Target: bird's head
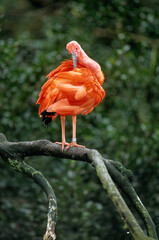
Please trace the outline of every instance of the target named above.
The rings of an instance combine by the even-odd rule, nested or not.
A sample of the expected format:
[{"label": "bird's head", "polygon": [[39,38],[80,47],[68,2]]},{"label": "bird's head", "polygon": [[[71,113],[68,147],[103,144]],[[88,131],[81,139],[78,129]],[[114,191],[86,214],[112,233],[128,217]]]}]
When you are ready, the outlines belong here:
[{"label": "bird's head", "polygon": [[79,42],[73,41],[69,42],[66,46],[66,50],[67,48],[68,53],[72,55],[73,65],[75,69],[77,66],[77,61],[80,56],[81,50],[81,46],[77,43]]}]

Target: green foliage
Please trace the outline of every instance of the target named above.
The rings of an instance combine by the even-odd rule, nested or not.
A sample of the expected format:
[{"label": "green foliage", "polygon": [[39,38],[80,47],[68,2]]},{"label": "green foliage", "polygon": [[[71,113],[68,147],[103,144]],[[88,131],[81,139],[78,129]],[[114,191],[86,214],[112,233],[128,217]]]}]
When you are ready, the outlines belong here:
[{"label": "green foliage", "polygon": [[[158,190],[158,168],[159,116],[158,112],[159,106],[158,94],[159,90],[158,68],[159,60],[156,53],[152,54],[153,45],[151,41],[144,40],[137,42],[132,39],[130,34],[142,35],[153,38],[158,38],[159,34],[158,19],[158,13],[159,7],[157,1],[148,2],[134,0],[130,2],[117,0],[104,3],[103,1],[50,1],[19,0],[17,1],[1,1],[0,6],[1,27],[3,36],[0,41],[0,129],[10,141],[21,141],[45,138],[54,141],[61,140],[60,120],[56,119],[49,128],[44,127],[38,115],[38,107],[36,103],[40,89],[45,80],[45,76],[63,60],[69,57],[65,49],[67,42],[74,39],[79,41],[90,57],[98,61],[101,65],[106,77],[104,85],[107,96],[99,106],[90,114],[86,116],[79,116],[77,123],[77,135],[79,144],[83,144],[90,148],[96,148],[106,157],[120,161],[134,172],[135,178],[133,183],[139,195],[153,218],[159,230],[159,212],[157,208],[159,203]],[[38,158],[31,158],[30,163],[35,168],[42,171],[54,188],[57,198],[59,210],[59,215],[57,227],[57,234],[59,239],[65,239],[66,235],[70,239],[96,240],[107,239],[132,239],[122,228],[122,224],[106,194],[104,193],[92,168],[84,163],[56,159]],[[36,240],[41,238],[45,231],[47,206],[45,196],[34,183],[12,170],[1,161],[0,166],[0,189],[1,193],[0,204],[0,230],[0,239],[31,239]],[[113,31],[117,35],[100,36],[96,33],[99,27]],[[67,118],[66,135],[69,142],[71,139],[71,118]]]}]

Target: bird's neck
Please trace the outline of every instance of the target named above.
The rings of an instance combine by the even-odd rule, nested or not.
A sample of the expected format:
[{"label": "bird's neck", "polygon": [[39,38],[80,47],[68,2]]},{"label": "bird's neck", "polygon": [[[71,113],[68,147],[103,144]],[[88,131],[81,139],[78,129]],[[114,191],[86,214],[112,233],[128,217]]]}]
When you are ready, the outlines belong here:
[{"label": "bird's neck", "polygon": [[95,61],[88,56],[81,47],[80,56],[78,59],[79,63],[83,66],[91,70],[96,76],[100,84],[102,85],[104,80],[103,73],[102,73],[100,65]]}]

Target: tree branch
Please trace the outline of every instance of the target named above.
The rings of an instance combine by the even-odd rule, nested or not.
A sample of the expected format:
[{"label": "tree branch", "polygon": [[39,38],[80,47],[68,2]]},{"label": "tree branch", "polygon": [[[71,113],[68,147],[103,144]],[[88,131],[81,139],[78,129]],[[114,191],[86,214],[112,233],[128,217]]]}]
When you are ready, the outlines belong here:
[{"label": "tree branch", "polygon": [[145,225],[148,235],[149,236],[153,238],[158,239],[156,231],[155,226],[147,210],[136,193],[130,182],[131,179],[132,181],[132,173],[130,170],[123,169],[123,168],[122,164],[118,162],[115,165],[113,161],[104,159],[104,162],[107,167],[108,171],[111,176],[113,180],[117,185],[122,192],[126,195],[132,205],[138,213],[142,219]]},{"label": "tree branch", "polygon": [[95,166],[97,174],[101,181],[104,189],[106,189],[111,199],[115,206],[125,223],[125,227],[129,229],[131,233],[135,240],[152,240],[152,238],[146,236],[139,225],[129,209],[123,199],[115,185],[110,176],[104,163],[102,156],[96,151],[94,151],[94,153],[92,155],[92,161]]},{"label": "tree branch", "polygon": [[53,190],[51,186],[47,180],[40,171],[35,170],[35,169],[27,164],[23,161],[15,160],[13,160],[9,158],[8,160],[8,164],[16,170],[26,175],[30,178],[33,179],[34,182],[39,185],[46,194],[49,204],[48,212],[48,216],[46,232],[44,236],[44,240],[55,240],[56,238],[55,232],[55,228],[57,216],[57,207],[56,198]]},{"label": "tree branch", "polygon": [[[48,199],[49,204],[48,213],[47,225],[46,232],[44,236],[44,240],[55,240],[56,238],[55,232],[55,228],[57,217],[57,206],[55,194],[52,187],[51,186],[47,180],[40,171],[35,170],[34,168],[27,164],[23,161],[20,160],[20,154],[11,153],[8,155],[8,150],[6,149],[5,148],[1,157],[15,170],[22,173],[22,174],[26,175],[30,178],[37,184],[40,186],[45,193]],[[4,145],[8,144],[8,142],[4,135],[2,134],[0,134],[0,145]],[[14,148],[13,146],[13,148],[12,151]],[[9,156],[10,154],[10,158]],[[16,158],[17,156],[17,160]]]},{"label": "tree branch", "polygon": [[[95,150],[86,149],[80,148],[71,148],[63,152],[60,146],[47,140],[43,140],[20,142],[8,142],[6,138],[3,134],[0,134],[0,155],[4,161],[8,162],[14,169],[28,175],[30,177],[44,190],[50,200],[49,203],[48,224],[46,233],[43,240],[55,239],[55,233],[54,233],[56,221],[57,208],[56,203],[56,199],[53,191],[51,187],[47,181],[41,173],[29,166],[23,161],[25,157],[42,155],[47,156],[53,156],[59,158],[65,158],[77,160],[86,162],[91,163],[95,166],[97,173],[104,187],[107,191],[110,197],[121,216],[125,224],[133,235],[134,239],[139,240],[146,239],[148,240],[157,239],[157,236],[153,222],[147,211],[139,199],[136,193],[132,187],[129,180],[133,177],[131,171],[125,169],[119,162],[115,162],[107,159],[103,159],[101,155]],[[139,213],[143,220],[147,229],[148,236],[146,236],[129,209],[124,201],[117,188],[116,185],[128,196],[128,198],[135,208]],[[50,230],[51,228],[52,236],[50,234]]]}]

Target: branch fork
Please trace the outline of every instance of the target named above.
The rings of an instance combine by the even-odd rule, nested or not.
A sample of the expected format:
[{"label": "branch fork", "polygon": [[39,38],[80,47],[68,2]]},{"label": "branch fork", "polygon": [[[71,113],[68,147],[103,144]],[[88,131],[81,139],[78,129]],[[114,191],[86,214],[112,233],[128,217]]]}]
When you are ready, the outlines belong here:
[{"label": "branch fork", "polygon": [[[37,156],[41,155],[46,156],[52,156],[58,158],[65,158],[90,163],[94,166],[98,176],[104,188],[107,192],[115,206],[121,217],[125,225],[132,235],[135,240],[157,240],[158,238],[156,233],[155,226],[149,214],[139,198],[136,193],[130,182],[133,176],[131,171],[125,169],[121,163],[113,161],[109,159],[105,159],[101,156],[97,150],[90,149],[77,147],[72,147],[67,150],[63,151],[62,150],[61,146],[58,145],[47,140],[27,141],[23,142],[9,142],[4,135],[0,133],[0,157],[7,163],[15,170],[20,172],[25,175],[33,179],[34,182],[39,185],[46,194],[49,203],[48,212],[48,216],[46,232],[43,239],[46,240],[56,240],[55,229],[57,217],[57,207],[56,198],[52,187],[43,175],[42,173],[36,170],[24,162],[24,158],[31,156]],[[137,221],[125,202],[123,198],[118,189],[118,188],[126,195],[128,200],[139,214],[144,223],[148,235],[146,235],[139,225]]]}]

